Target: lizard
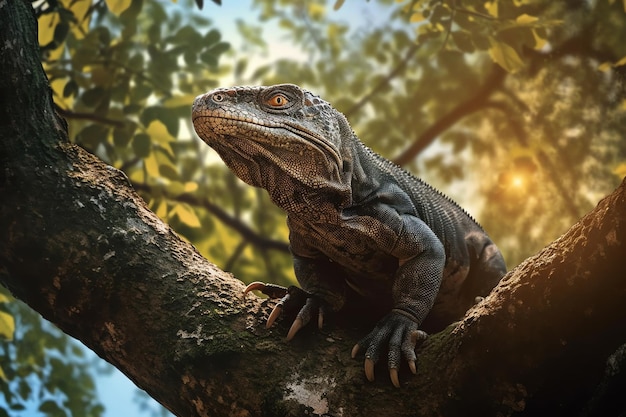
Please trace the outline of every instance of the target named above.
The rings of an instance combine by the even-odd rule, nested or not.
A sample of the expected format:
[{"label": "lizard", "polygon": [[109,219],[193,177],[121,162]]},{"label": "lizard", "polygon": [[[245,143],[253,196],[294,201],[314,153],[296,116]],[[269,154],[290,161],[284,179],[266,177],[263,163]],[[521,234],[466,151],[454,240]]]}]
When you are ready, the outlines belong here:
[{"label": "lizard", "polygon": [[386,313],[371,331],[354,346],[350,355],[355,359],[361,350],[365,352],[364,371],[368,381],[374,381],[374,366],[386,352],[390,379],[394,386],[399,387],[398,370],[404,358],[412,373],[416,373],[415,343],[427,334],[421,330],[438,331],[462,317],[477,297],[487,295],[507,272],[502,254],[480,225],[454,201],[422,180],[374,152],[359,140],[344,115],[318,96],[291,83],[271,86],[243,86],[218,88],[196,97],[192,106],[192,124],[198,136],[217,152],[226,165],[245,183],[265,189],[274,203],[286,212],[290,246],[296,278],[301,288],[294,286],[288,288],[257,282],[250,284],[245,291],[258,290],[280,300],[267,320],[267,328],[272,325],[284,307],[295,303],[298,312],[287,335],[288,341],[315,316],[320,329],[326,313],[340,311],[350,296],[373,306],[382,306]]}]

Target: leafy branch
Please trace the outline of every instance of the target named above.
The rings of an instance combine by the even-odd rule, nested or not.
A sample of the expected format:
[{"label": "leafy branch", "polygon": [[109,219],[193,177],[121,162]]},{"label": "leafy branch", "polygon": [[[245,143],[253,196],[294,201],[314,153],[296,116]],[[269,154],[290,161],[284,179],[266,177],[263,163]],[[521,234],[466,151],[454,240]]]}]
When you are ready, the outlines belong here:
[{"label": "leafy branch", "polygon": [[472,97],[460,103],[430,126],[417,137],[409,147],[394,159],[394,162],[399,165],[404,165],[413,159],[439,136],[443,132],[459,120],[464,117],[481,109],[495,90],[501,86],[506,74],[506,73],[500,66],[494,65],[491,73],[483,84]]},{"label": "leafy branch", "polygon": [[382,91],[396,77],[401,76],[406,67],[408,62],[410,61],[420,48],[420,44],[414,43],[409,49],[402,60],[393,68],[391,72],[370,90],[370,92],[365,95],[343,114],[348,118],[359,110],[375,95]]},{"label": "leafy branch", "polygon": [[112,119],[101,116],[94,113],[80,112],[75,112],[61,107],[55,104],[55,109],[58,114],[63,117],[68,119],[83,120],[87,120],[103,124],[110,125],[121,128],[126,124],[122,121]]},{"label": "leafy branch", "polygon": [[[267,250],[274,250],[286,253],[289,253],[289,246],[286,242],[268,238],[262,236],[240,220],[232,216],[226,211],[217,205],[205,199],[199,198],[191,194],[181,194],[176,196],[168,195],[167,188],[162,190],[165,197],[169,200],[188,204],[196,207],[200,207],[212,214],[224,224],[237,232],[248,242],[257,247]],[[152,194],[154,193],[153,187],[144,183],[132,182],[133,187],[137,190]]]}]

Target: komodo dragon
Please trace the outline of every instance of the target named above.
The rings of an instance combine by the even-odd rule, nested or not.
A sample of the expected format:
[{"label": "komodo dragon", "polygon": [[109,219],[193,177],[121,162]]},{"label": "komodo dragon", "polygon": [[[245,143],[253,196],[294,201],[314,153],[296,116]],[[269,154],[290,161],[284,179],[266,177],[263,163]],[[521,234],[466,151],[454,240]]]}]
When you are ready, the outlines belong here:
[{"label": "komodo dragon", "polygon": [[353,358],[361,348],[365,350],[365,375],[371,382],[374,378],[374,365],[383,353],[388,352],[388,366],[392,383],[399,387],[398,370],[401,356],[407,361],[412,372],[416,373],[415,345],[422,328],[435,332],[463,316],[477,296],[487,295],[507,271],[501,253],[482,228],[457,204],[432,187],[369,149],[358,139],[343,115],[317,96],[291,83],[266,87],[241,87],[219,88],[196,97],[192,110],[193,125],[199,137],[215,150],[234,173],[249,185],[265,188],[274,203],[286,211],[290,243],[296,277],[302,288],[292,287],[286,289],[271,284],[253,283],[245,290],[259,289],[275,297],[284,296],[267,320],[270,327],[284,306],[295,303],[300,310],[288,333],[288,341],[317,314],[318,326],[322,326],[324,313],[342,309],[349,292],[365,303],[386,308],[386,314],[371,332],[356,344],[352,351]]}]

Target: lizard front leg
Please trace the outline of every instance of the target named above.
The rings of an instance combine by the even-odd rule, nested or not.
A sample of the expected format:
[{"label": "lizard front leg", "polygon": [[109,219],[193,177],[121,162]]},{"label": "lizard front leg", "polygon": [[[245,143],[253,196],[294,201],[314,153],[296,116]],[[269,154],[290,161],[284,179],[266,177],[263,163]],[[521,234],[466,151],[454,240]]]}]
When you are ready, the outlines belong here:
[{"label": "lizard front leg", "polygon": [[416,374],[416,358],[414,350],[417,340],[426,336],[418,328],[432,307],[441,283],[445,261],[445,252],[442,244],[432,230],[419,218],[405,214],[402,218],[402,228],[395,245],[389,253],[399,258],[399,267],[396,272],[392,289],[393,303],[393,310],[379,322],[373,331],[355,345],[352,351],[353,359],[362,348],[366,349],[364,366],[367,380],[374,381],[374,366],[388,345],[388,365],[392,383],[399,388],[398,370],[402,356],[407,361],[412,372]]},{"label": "lizard front leg", "polygon": [[326,259],[302,257],[294,253],[293,257],[294,265],[294,271],[297,279],[303,290],[307,292],[310,296],[300,310],[297,315],[287,335],[287,340],[291,340],[300,329],[309,323],[317,310],[317,318],[318,328],[322,329],[325,313],[328,311],[338,311],[345,304],[345,283],[336,275],[338,274],[337,265]]},{"label": "lizard front leg", "polygon": [[295,319],[291,326],[287,336],[288,341],[292,339],[301,328],[308,324],[317,312],[317,327],[322,328],[324,320],[324,316],[327,311],[337,311],[342,307],[345,301],[345,284],[337,277],[338,269],[337,265],[325,259],[303,257],[294,254],[293,258],[295,275],[302,288],[291,286],[287,288],[271,284],[256,282],[249,284],[244,293],[257,289],[272,298],[281,298],[270,314],[266,324],[267,328],[271,327],[283,310],[294,310],[299,309]]}]

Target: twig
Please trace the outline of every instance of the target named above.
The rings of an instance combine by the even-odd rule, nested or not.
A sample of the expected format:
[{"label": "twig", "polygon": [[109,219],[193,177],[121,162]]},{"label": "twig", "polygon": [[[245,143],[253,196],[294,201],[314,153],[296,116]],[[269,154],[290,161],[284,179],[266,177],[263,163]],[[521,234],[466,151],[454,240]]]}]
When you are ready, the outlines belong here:
[{"label": "twig", "polygon": [[414,43],[407,52],[405,56],[391,72],[372,89],[369,93],[364,96],[343,114],[348,118],[359,110],[376,94],[389,84],[392,79],[400,75],[405,68],[409,60],[413,57],[420,47],[420,44]]},{"label": "twig", "polygon": [[103,124],[111,125],[117,127],[123,127],[125,123],[123,121],[115,120],[100,116],[93,113],[86,113],[74,112],[70,110],[61,108],[61,107],[55,104],[55,109],[58,114],[63,117],[69,119],[89,120]]}]

